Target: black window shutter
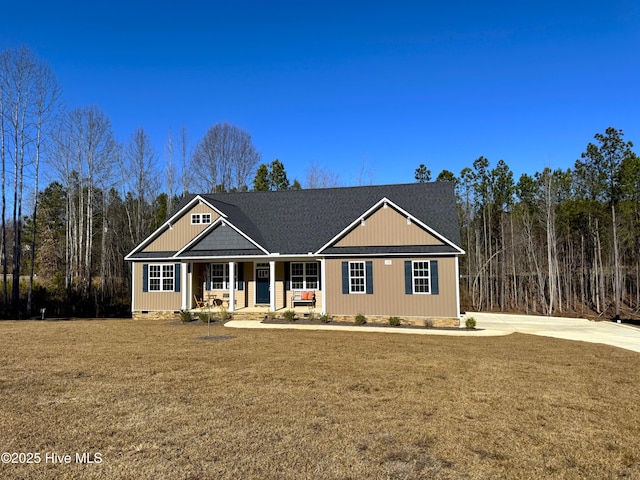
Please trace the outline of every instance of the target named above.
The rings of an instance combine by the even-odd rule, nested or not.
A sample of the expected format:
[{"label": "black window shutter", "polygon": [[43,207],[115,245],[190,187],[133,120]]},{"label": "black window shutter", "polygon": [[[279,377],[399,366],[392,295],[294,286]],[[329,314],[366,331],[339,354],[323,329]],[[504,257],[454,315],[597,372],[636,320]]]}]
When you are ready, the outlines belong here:
[{"label": "black window shutter", "polygon": [[142,265],[143,271],[143,282],[142,291],[144,292],[148,292],[148,264],[144,264]]},{"label": "black window shutter", "polygon": [[404,268],[405,284],[405,293],[408,294],[413,294],[412,268],[412,261],[408,260],[406,261],[405,262]]},{"label": "black window shutter", "polygon": [[318,262],[318,290],[322,290],[322,280],[321,276],[322,270],[322,263],[320,262]]},{"label": "black window shutter", "polygon": [[349,294],[349,266],[348,262],[342,262],[342,293],[345,294]]},{"label": "black window shutter", "polygon": [[290,262],[286,262],[284,263],[285,275],[285,290],[291,290],[290,271]]},{"label": "black window shutter", "polygon": [[435,295],[439,294],[438,269],[438,262],[435,260],[430,260],[430,268],[431,294]]},{"label": "black window shutter", "polygon": [[236,279],[237,277],[237,288],[240,292],[244,290],[244,263],[238,263],[237,266]]},{"label": "black window shutter", "polygon": [[366,294],[373,294],[373,272],[372,261],[366,261],[365,265],[366,277]]},{"label": "black window shutter", "polygon": [[180,292],[180,287],[181,287],[180,283],[181,265],[179,263],[174,265],[174,276],[175,280],[174,289],[175,292]]}]

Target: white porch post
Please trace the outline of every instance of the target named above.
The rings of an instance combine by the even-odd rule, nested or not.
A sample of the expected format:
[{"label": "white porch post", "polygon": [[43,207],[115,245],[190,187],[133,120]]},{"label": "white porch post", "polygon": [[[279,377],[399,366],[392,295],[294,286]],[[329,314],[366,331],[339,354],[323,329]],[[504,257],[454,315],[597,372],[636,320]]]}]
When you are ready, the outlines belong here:
[{"label": "white porch post", "polygon": [[322,294],[321,309],[321,314],[325,315],[327,311],[326,304],[326,300],[327,296],[326,291],[326,262],[324,258],[320,260],[321,285]]},{"label": "white porch post", "polygon": [[[136,268],[137,270],[139,264],[135,262],[131,262],[131,277],[132,275],[131,282],[131,311],[133,312],[135,310],[136,302],[135,304],[136,299],[135,294],[136,288],[137,286],[135,281],[136,277]],[[140,268],[142,268],[142,264],[140,264]]]},{"label": "white porch post", "polygon": [[457,318],[460,319],[460,288],[459,265],[459,259],[458,255],[455,255],[455,268],[456,290],[456,304]]},{"label": "white porch post", "polygon": [[228,284],[229,292],[229,300],[228,311],[233,313],[235,304],[235,264],[232,260],[229,264],[229,286]]},{"label": "white porch post", "polygon": [[180,277],[185,284],[180,286],[180,289],[182,293],[182,308],[183,310],[191,308],[188,302],[190,297],[189,294],[191,283],[191,269],[187,267],[190,266],[186,263],[181,263],[180,265],[181,273]]},{"label": "white porch post", "polygon": [[276,295],[275,272],[275,261],[269,261],[270,273],[270,284],[269,288],[270,298],[270,311],[276,311]]}]

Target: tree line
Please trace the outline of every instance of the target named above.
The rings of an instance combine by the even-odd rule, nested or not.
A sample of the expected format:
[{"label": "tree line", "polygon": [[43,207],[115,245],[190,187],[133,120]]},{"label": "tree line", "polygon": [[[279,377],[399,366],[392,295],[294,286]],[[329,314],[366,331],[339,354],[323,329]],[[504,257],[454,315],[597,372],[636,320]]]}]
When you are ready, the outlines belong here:
[{"label": "tree line", "polygon": [[[602,133],[597,133],[570,169],[545,169],[532,175],[524,173],[516,182],[512,172],[505,161],[499,160],[493,168],[487,158],[481,156],[457,175],[447,170],[441,172],[435,181],[455,181],[462,242],[466,254],[461,260],[461,279],[463,309],[477,310],[519,311],[549,315],[591,315],[610,318],[635,317],[640,310],[640,158],[632,151],[633,143],[624,139],[623,131],[610,127]],[[422,164],[415,170],[416,181],[428,181],[431,172]]]}]

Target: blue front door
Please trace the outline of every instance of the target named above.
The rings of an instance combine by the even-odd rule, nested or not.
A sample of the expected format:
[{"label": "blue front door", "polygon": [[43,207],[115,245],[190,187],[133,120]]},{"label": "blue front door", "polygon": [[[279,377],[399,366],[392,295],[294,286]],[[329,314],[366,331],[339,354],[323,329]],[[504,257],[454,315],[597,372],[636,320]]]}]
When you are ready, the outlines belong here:
[{"label": "blue front door", "polygon": [[270,271],[268,267],[257,267],[256,272],[256,304],[270,304]]}]

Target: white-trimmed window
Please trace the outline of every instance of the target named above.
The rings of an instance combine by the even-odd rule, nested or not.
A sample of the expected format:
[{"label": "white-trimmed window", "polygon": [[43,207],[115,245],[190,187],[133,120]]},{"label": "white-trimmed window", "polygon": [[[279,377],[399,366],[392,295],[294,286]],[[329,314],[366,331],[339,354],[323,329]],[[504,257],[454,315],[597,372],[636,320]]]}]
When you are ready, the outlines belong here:
[{"label": "white-trimmed window", "polygon": [[413,293],[417,294],[422,293],[427,294],[431,293],[431,286],[430,263],[429,261],[412,261],[412,275]]},{"label": "white-trimmed window", "polygon": [[310,262],[308,263],[291,263],[290,267],[291,279],[291,289],[318,289],[318,262]]},{"label": "white-trimmed window", "polygon": [[209,265],[209,282],[210,290],[220,290],[229,288],[229,263],[214,263]]},{"label": "white-trimmed window", "polygon": [[161,292],[174,291],[174,264],[150,264],[148,268],[148,291],[156,291]]},{"label": "white-trimmed window", "polygon": [[211,222],[211,214],[207,213],[193,213],[195,214],[191,214],[191,224],[210,224]]},{"label": "white-trimmed window", "polygon": [[365,262],[357,261],[349,262],[349,293],[366,293],[366,277]]}]

